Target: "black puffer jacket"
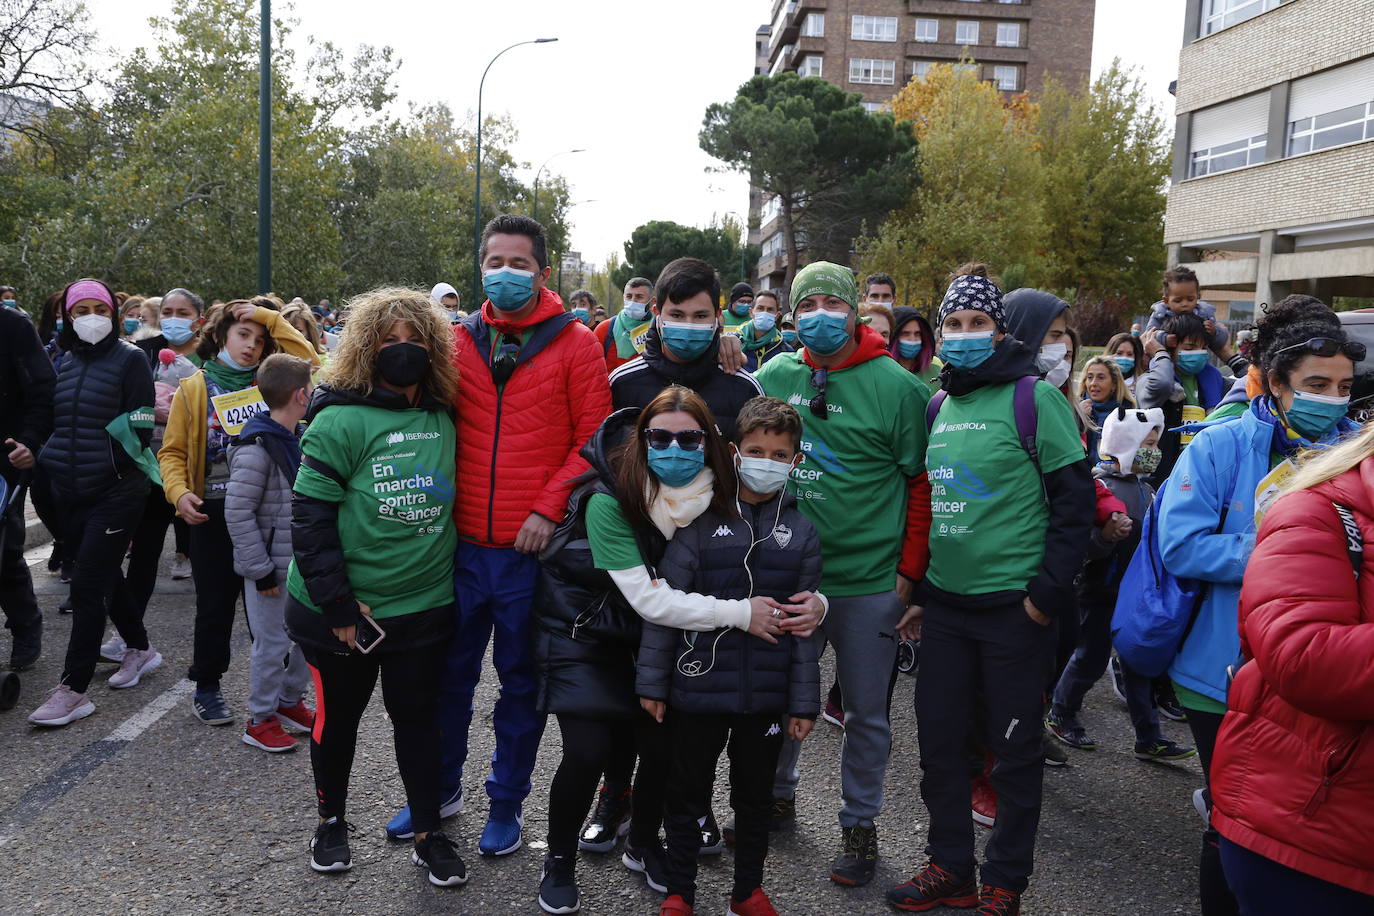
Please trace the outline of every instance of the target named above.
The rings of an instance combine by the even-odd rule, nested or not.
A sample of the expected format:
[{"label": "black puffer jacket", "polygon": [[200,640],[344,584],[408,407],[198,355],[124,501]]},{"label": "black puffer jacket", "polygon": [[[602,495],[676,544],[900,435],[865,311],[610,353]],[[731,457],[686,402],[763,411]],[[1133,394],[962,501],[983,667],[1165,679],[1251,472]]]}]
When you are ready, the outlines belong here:
[{"label": "black puffer jacket", "polygon": [[[36,455],[52,431],[53,415],[54,372],[32,323],[24,314],[9,308],[0,308],[0,454],[9,453],[10,447],[2,445],[6,439],[12,439],[26,446]],[[0,459],[0,474],[12,481],[20,474],[7,459]]]},{"label": "black puffer jacket", "polygon": [[[587,502],[593,494],[613,494],[615,482],[610,456],[639,418],[639,407],[619,410],[606,420],[580,452],[592,467],[573,490],[565,521],[558,527],[548,548],[541,554],[541,570],[534,601],[535,653],[539,674],[538,709],[547,714],[567,714],[585,717],[627,719],[640,713],[635,687],[635,659],[643,621],[626,601],[606,571],[595,568],[585,522]],[[665,541],[656,534],[640,537],[640,554],[652,570],[662,553]]]},{"label": "black puffer jacket", "polygon": [[[94,345],[71,338],[71,348],[58,371],[53,401],[54,428],[38,459],[54,480],[58,491],[74,501],[89,501],[99,498],[134,474],[147,486],[147,478],[131,457],[106,431],[106,426],[117,417],[143,407],[151,411],[154,401],[153,377],[141,352],[134,345],[118,339],[113,332]],[[136,431],[142,446],[147,447],[151,440],[151,428]]]},{"label": "black puffer jacket", "polygon": [[617,410],[630,407],[644,409],[664,388],[677,384],[693,390],[704,400],[710,409],[723,436],[729,441],[734,438],[736,416],[746,402],[763,394],[763,390],[750,372],[742,370],[733,375],[727,374],[718,366],[719,330],[705,353],[696,361],[689,363],[675,363],[663,354],[661,341],[656,323],[647,333],[644,351],[640,358],[628,362],[614,371],[610,378],[613,407]]},{"label": "black puffer jacket", "polygon": [[[783,714],[814,719],[820,710],[818,652],[814,637],[800,638],[784,634],[774,645],[735,627],[697,633],[645,623],[641,641],[636,688],[639,697],[666,701],[673,709],[700,714]],[[815,527],[797,508],[795,497],[785,493],[762,505],[742,505],[743,517],[726,517],[709,510],[688,527],[679,531],[668,545],[658,571],[674,588],[730,600],[766,596],[785,604],[794,593],[817,590],[821,575],[821,547]]]}]

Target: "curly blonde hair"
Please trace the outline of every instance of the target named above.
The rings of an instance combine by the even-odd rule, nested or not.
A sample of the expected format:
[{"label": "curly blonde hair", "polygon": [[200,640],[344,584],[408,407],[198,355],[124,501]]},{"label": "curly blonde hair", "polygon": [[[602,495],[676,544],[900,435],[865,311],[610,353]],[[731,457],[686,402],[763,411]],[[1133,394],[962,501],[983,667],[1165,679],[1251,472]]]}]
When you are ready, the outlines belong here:
[{"label": "curly blonde hair", "polygon": [[382,287],[361,294],[348,301],[345,330],[340,343],[325,371],[326,382],[334,386],[367,394],[374,388],[376,355],[395,321],[406,321],[419,333],[430,353],[430,367],[420,384],[436,399],[447,404],[454,400],[458,377],[453,358],[453,331],[446,313],[433,304],[427,291],[403,287]]}]

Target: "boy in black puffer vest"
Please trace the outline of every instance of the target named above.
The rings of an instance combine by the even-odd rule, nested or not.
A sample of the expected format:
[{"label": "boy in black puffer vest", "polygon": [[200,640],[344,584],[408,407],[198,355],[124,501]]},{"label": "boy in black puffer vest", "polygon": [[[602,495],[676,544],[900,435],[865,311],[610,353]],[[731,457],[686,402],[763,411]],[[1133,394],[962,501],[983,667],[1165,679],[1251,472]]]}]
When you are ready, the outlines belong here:
[{"label": "boy in black puffer vest", "polygon": [[[672,738],[672,766],[665,803],[665,824],[668,841],[667,898],[660,913],[689,916],[694,902],[696,863],[718,757],[729,744],[731,803],[736,815],[735,879],[727,913],[742,916],[775,912],[761,888],[772,802],[772,782],[784,734],[802,741],[810,732],[820,708],[818,651],[811,637],[787,633],[777,640],[756,637],[736,628],[693,633],[644,623],[635,686],[645,709],[661,722],[666,717]],[[784,603],[802,601],[819,586],[821,571],[820,541],[815,529],[783,487],[800,457],[801,421],[795,409],[774,397],[750,400],[739,414],[734,449],[739,476],[739,514],[726,516],[709,510],[671,540],[657,571],[672,587],[722,598],[769,597]]]}]

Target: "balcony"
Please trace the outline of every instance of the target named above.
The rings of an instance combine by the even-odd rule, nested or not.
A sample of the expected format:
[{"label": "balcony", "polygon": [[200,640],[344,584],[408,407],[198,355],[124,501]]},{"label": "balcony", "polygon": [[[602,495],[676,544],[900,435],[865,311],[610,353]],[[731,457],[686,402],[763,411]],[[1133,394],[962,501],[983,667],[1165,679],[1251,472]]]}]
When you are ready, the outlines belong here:
[{"label": "balcony", "polygon": [[1025,47],[1008,47],[991,44],[966,45],[947,42],[925,42],[910,40],[906,42],[905,55],[910,58],[932,59],[943,62],[958,62],[966,52],[974,61],[982,63],[1029,63],[1029,49]]},{"label": "balcony", "polygon": [[1025,21],[1033,17],[1033,5],[1028,3],[1010,4],[987,2],[975,4],[958,0],[908,0],[908,9],[911,14],[925,16],[946,16],[964,19],[993,19]]}]

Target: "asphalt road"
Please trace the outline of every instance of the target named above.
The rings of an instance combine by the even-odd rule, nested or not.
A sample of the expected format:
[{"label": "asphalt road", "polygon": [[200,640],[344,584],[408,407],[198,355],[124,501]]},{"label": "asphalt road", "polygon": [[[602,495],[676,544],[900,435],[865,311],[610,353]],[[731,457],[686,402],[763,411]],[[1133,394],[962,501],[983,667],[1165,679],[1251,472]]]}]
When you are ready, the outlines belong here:
[{"label": "asphalt road", "polygon": [[[497,861],[478,857],[475,846],[487,810],[482,784],[493,741],[489,717],[495,691],[490,677],[482,683],[465,788],[470,808],[445,827],[463,852],[471,879],[462,889],[435,890],[409,861],[407,846],[386,843],[382,827],[404,800],[381,700],[375,698],[365,717],[352,786],[353,870],[341,876],[319,876],[306,863],[315,817],[307,747],[272,756],[240,742],[247,691],[247,632],[241,621],[235,629],[235,659],[223,686],[239,723],[214,729],[192,719],[184,673],[190,656],[193,598],[190,583],[162,579],[147,616],[148,629],[166,662],[135,688],[113,692],[103,682],[115,667],[103,664],[91,689],[97,714],[63,729],[35,730],[24,719],[59,675],[71,618],[56,613],[66,588],[40,568],[47,548],[30,551],[47,626],[44,659],[23,677],[21,705],[0,718],[0,913],[389,913],[536,914],[548,783],[558,760],[557,729],[547,732],[526,814],[526,848]],[[1170,766],[1134,760],[1127,714],[1103,682],[1089,695],[1084,716],[1102,749],[1073,754],[1069,768],[1048,769],[1035,875],[1023,906],[1026,914],[1163,914],[1196,912],[1195,880],[1200,823],[1189,798],[1201,779],[1196,761]],[[894,705],[895,748],[887,777],[887,806],[879,822],[880,858],[876,881],[864,889],[839,889],[826,876],[839,839],[837,820],[841,731],[822,722],[806,744],[796,830],[776,836],[764,885],[781,914],[886,913],[882,893],[921,863],[926,817],[917,789],[919,774],[909,678],[902,677]],[[585,914],[656,914],[659,900],[612,855],[583,854],[578,870]],[[724,913],[731,868],[730,852],[703,860],[697,910],[702,913]],[[725,777],[717,780],[716,812],[728,818]],[[1165,723],[1170,736],[1186,743],[1187,726]],[[7,636],[0,636],[0,652],[9,652]]]}]

